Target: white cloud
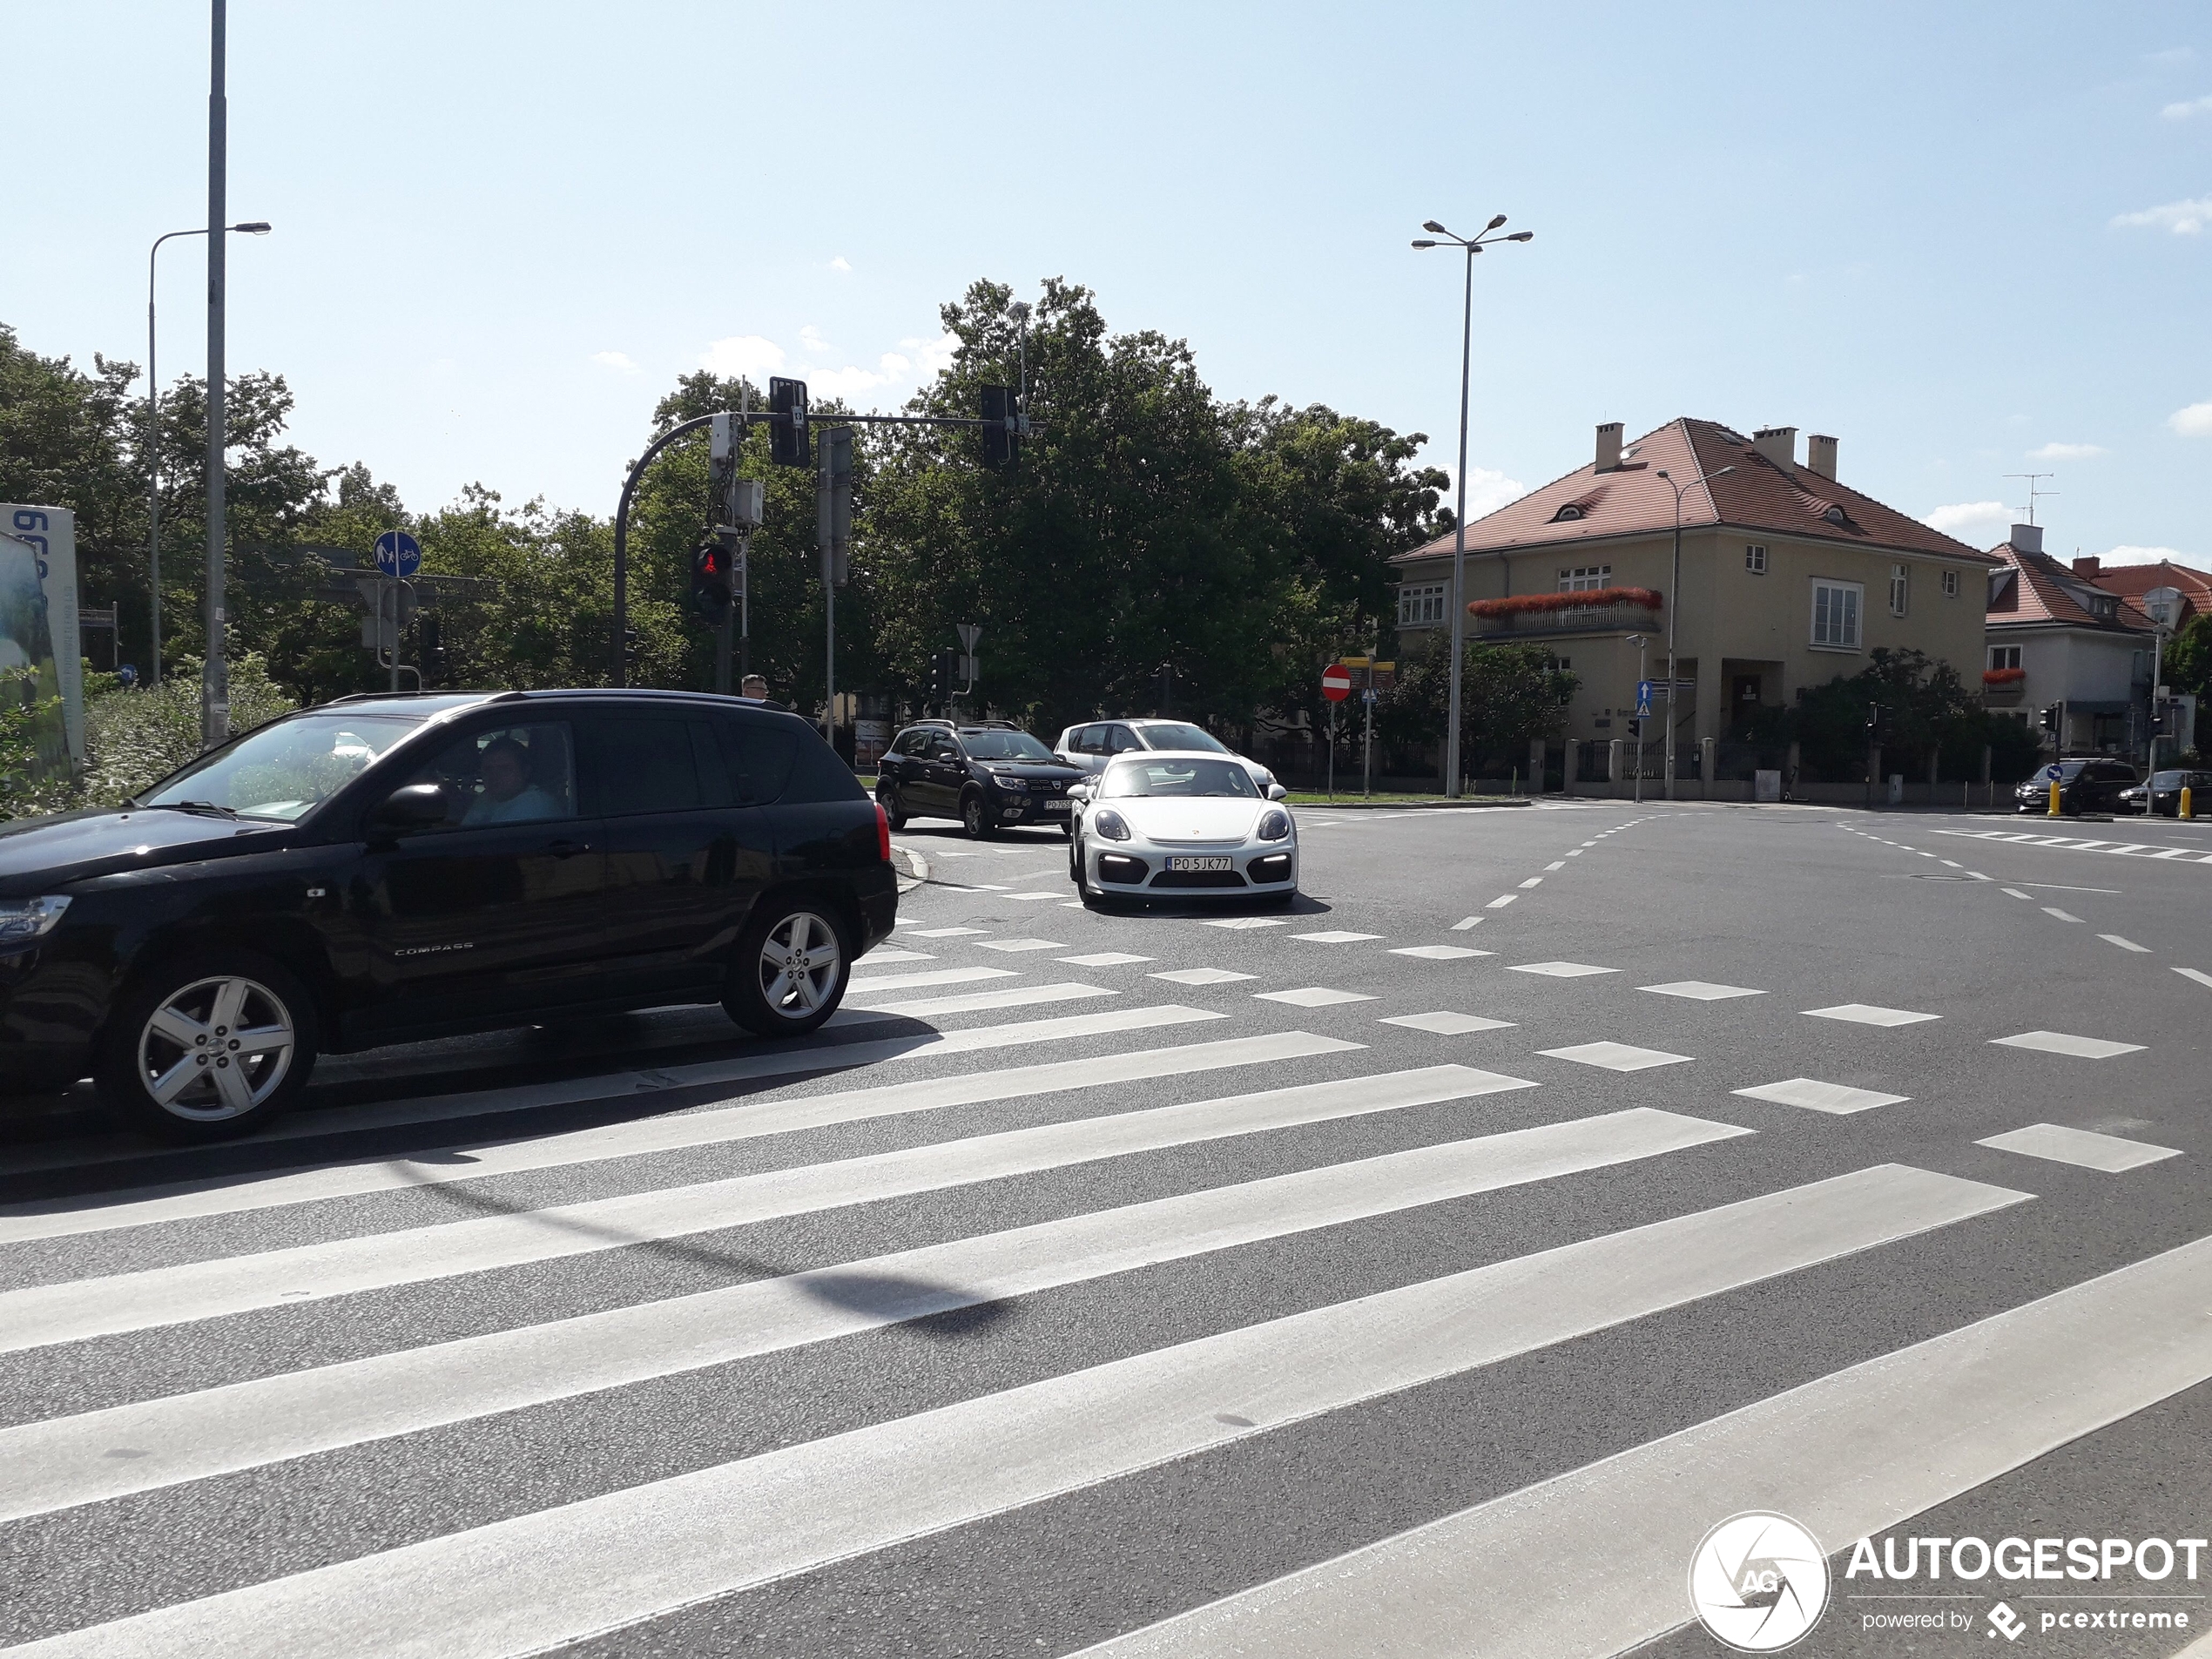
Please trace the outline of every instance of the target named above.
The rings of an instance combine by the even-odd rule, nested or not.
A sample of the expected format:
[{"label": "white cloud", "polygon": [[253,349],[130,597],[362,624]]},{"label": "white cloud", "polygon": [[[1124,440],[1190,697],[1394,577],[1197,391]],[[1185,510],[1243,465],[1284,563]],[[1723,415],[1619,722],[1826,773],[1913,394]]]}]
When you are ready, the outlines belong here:
[{"label": "white cloud", "polygon": [[2194,116],[2212,114],[2212,94],[2194,99],[2170,103],[2163,107],[2161,113],[2166,118],[2173,120],[2185,120]]},{"label": "white cloud", "polygon": [[632,374],[638,372],[638,365],[624,353],[615,351],[604,351],[592,354],[591,361],[621,373]]},{"label": "white cloud", "polygon": [[[1496,469],[1473,467],[1468,469],[1467,513],[1470,524],[1527,494],[1528,487]],[[1442,505],[1453,506],[1456,501],[1456,486],[1448,482],[1442,491]],[[1447,465],[1442,469],[1449,476],[1454,470]]]},{"label": "white cloud", "polygon": [[853,268],[845,257],[840,254],[833,257],[829,263],[829,269],[841,273],[849,273]]},{"label": "white cloud", "polygon": [[2103,448],[2092,444],[2058,442],[2053,442],[2027,452],[2027,458],[2035,461],[2051,462],[2087,460],[2107,453]]},{"label": "white cloud", "polygon": [[2169,415],[2168,423],[2177,435],[2192,437],[2212,436],[2212,401],[2204,401],[2187,406]]},{"label": "white cloud", "polygon": [[2117,215],[2110,223],[2116,227],[2162,227],[2176,234],[2197,234],[2212,226],[2212,195],[2173,202],[2141,211]]},{"label": "white cloud", "polygon": [[959,345],[958,337],[948,332],[934,338],[912,338],[901,340],[899,343],[902,347],[916,355],[922,378],[932,378],[952,365]]},{"label": "white cloud", "polygon": [[799,332],[799,342],[803,352],[812,357],[830,354],[834,349],[813,324],[803,325]]},{"label": "white cloud", "polygon": [[1995,500],[1942,505],[1924,516],[1923,521],[1939,532],[1974,542],[1976,532],[1991,532],[2000,537],[2022,517],[2019,510]]},{"label": "white cloud", "polygon": [[2180,64],[2193,61],[2195,57],[2194,50],[2187,44],[2145,55],[2147,61],[2162,64]]},{"label": "white cloud", "polygon": [[2184,556],[2179,550],[2165,547],[2148,547],[2122,545],[2114,547],[2101,556],[2103,563],[2110,565],[2128,565],[2154,564],[2161,562],[2186,563]]},{"label": "white cloud", "polygon": [[780,374],[788,360],[782,347],[759,335],[729,337],[712,343],[702,360],[702,366],[721,377],[744,376],[756,381],[768,375]]}]

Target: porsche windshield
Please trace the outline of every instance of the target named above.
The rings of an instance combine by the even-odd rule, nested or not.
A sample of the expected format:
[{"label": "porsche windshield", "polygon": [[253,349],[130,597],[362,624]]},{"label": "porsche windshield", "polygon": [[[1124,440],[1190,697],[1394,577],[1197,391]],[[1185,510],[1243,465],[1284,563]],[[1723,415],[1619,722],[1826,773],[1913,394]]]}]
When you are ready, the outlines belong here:
[{"label": "porsche windshield", "polygon": [[1256,800],[1259,792],[1248,769],[1238,761],[1155,755],[1119,759],[1106,770],[1100,793],[1105,797],[1231,797]]}]

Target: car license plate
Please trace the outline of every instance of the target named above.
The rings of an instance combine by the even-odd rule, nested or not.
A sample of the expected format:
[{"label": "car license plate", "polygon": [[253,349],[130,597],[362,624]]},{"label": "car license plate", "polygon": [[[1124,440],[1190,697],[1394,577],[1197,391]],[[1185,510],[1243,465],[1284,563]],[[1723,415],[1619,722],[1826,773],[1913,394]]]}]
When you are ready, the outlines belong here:
[{"label": "car license plate", "polygon": [[1232,869],[1232,860],[1226,856],[1170,855],[1166,862],[1170,872],[1225,872]]},{"label": "car license plate", "polygon": [[1065,799],[1046,799],[1042,804],[1043,810],[1048,813],[1070,813],[1072,803]]}]

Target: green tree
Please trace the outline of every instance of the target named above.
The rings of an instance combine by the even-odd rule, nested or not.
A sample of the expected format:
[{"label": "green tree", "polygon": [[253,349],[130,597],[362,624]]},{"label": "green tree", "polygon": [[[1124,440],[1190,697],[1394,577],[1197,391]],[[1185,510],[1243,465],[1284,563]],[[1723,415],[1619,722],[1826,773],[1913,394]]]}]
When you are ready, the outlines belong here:
[{"label": "green tree", "polygon": [[[1502,775],[1512,767],[1527,768],[1529,740],[1559,732],[1580,678],[1561,666],[1548,648],[1532,643],[1487,644],[1467,640],[1464,644],[1461,681],[1463,756],[1468,775]],[[1450,647],[1447,633],[1436,629],[1400,660],[1396,689],[1377,706],[1377,731],[1394,743],[1431,744],[1444,737],[1448,719]]]}]

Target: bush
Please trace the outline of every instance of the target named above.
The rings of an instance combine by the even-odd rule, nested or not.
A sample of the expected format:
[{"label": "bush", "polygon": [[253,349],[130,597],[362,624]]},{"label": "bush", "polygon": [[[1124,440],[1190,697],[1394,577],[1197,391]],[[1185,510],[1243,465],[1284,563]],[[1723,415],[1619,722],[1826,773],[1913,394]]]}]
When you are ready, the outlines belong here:
[{"label": "bush", "polygon": [[48,757],[54,752],[61,718],[61,698],[57,696],[38,697],[38,672],[28,667],[0,672],[0,819],[37,815],[61,810],[67,806],[72,786],[66,772],[52,776]]},{"label": "bush", "polygon": [[[86,709],[87,771],[80,804],[110,808],[133,796],[200,753],[200,664],[185,658],[158,687],[110,691],[91,698]],[[269,677],[265,661],[257,654],[250,654],[231,667],[232,731],[239,732],[265,723],[298,706]]]}]

